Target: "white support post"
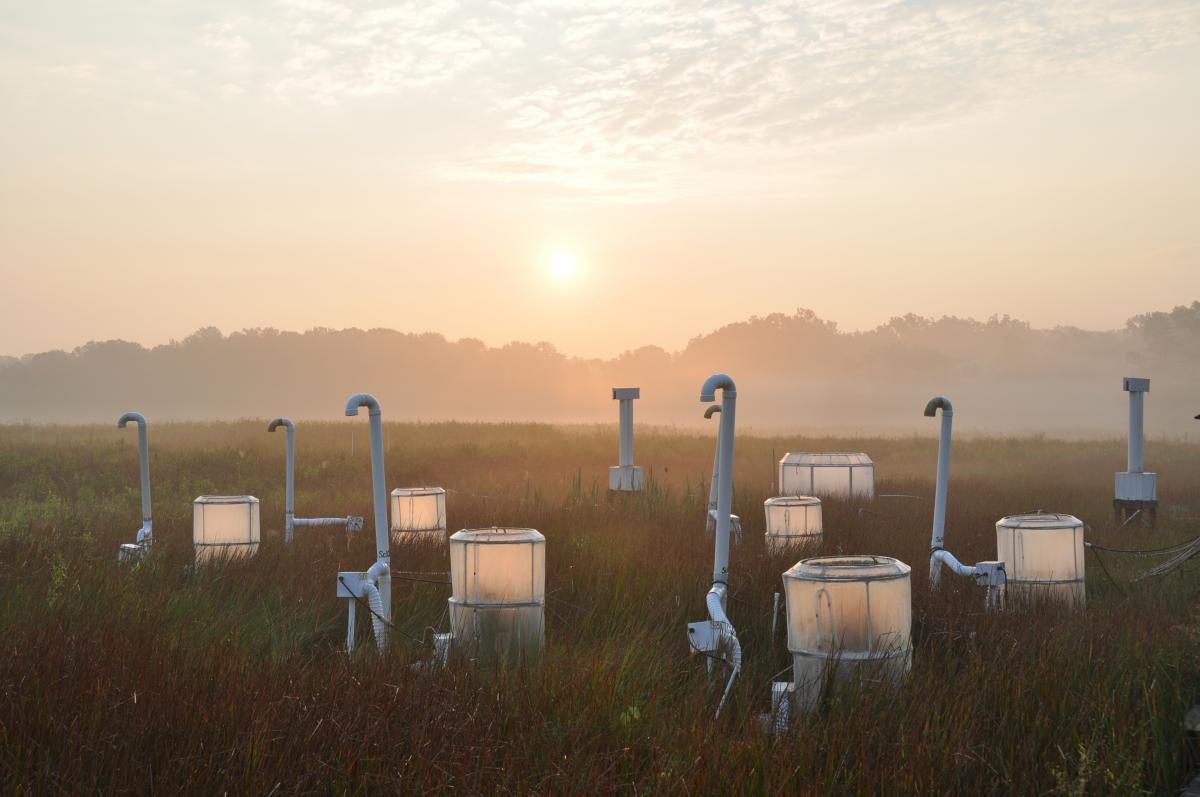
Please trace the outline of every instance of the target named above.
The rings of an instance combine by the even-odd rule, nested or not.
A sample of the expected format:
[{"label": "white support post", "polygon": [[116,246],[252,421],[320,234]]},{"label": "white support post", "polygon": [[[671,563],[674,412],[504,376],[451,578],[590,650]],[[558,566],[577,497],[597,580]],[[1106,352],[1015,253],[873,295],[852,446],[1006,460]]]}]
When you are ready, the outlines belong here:
[{"label": "white support post", "polygon": [[619,402],[619,464],[609,469],[611,491],[640,491],[643,487],[643,475],[642,468],[633,464],[633,400],[640,398],[640,388],[612,388],[612,397]]},{"label": "white support post", "polygon": [[1129,395],[1129,424],[1127,446],[1127,471],[1115,474],[1114,508],[1118,515],[1145,510],[1153,518],[1157,506],[1156,473],[1144,471],[1144,394],[1150,390],[1150,379],[1144,378],[1124,377],[1123,388]]}]

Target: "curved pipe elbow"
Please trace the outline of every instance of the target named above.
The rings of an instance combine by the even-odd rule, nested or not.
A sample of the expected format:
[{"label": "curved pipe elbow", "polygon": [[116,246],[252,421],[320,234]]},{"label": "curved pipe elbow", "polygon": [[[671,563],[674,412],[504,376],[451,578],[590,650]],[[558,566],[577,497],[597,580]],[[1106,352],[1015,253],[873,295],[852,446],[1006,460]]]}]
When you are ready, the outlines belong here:
[{"label": "curved pipe elbow", "polygon": [[358,415],[358,409],[364,406],[369,407],[369,416],[377,416],[381,415],[381,411],[379,403],[370,393],[360,393],[351,396],[346,405],[345,411],[345,415],[353,417]]},{"label": "curved pipe elbow", "polygon": [[294,430],[294,424],[290,419],[284,418],[276,418],[269,423],[267,430],[269,432],[273,432],[281,426],[290,431]]},{"label": "curved pipe elbow", "polygon": [[713,404],[706,408],[704,415],[704,419],[710,419],[713,415],[722,412],[719,404]]},{"label": "curved pipe elbow", "polygon": [[941,409],[944,414],[953,414],[953,408],[950,400],[944,396],[938,396],[931,399],[927,404],[924,410],[925,417],[935,417],[937,410]]},{"label": "curved pipe elbow", "polygon": [[714,585],[706,595],[706,605],[708,609],[710,620],[721,625],[721,634],[729,644],[730,665],[739,670],[742,662],[742,652],[735,628],[726,613],[722,601],[722,596],[725,591],[724,585]]},{"label": "curved pipe elbow", "polygon": [[145,427],[147,424],[146,418],[139,412],[127,412],[120,417],[117,422],[117,428],[125,428],[129,422],[134,422],[140,427]]},{"label": "curved pipe elbow", "polygon": [[710,376],[704,383],[701,390],[700,400],[706,402],[710,402],[715,400],[715,393],[718,389],[722,390],[724,398],[736,398],[736,387],[734,381],[729,375],[722,373],[718,373]]},{"label": "curved pipe elbow", "polygon": [[955,573],[962,576],[974,576],[977,571],[976,567],[963,564],[952,554],[944,548],[937,548],[931,551],[930,559],[932,581],[937,582],[937,571],[943,565]]}]

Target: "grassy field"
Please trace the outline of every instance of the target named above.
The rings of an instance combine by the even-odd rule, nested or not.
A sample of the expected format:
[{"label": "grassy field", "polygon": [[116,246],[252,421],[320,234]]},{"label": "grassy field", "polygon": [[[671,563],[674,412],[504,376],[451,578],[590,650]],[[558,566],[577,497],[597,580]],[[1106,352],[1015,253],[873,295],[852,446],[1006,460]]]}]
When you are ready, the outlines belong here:
[{"label": "grassy field", "polygon": [[[541,794],[1169,794],[1185,784],[1196,763],[1182,718],[1200,698],[1200,577],[1193,571],[1130,584],[1147,560],[1106,556],[1110,579],[1089,552],[1086,612],[985,615],[978,590],[949,574],[939,594],[929,594],[926,567],[936,443],[932,438],[836,439],[741,437],[737,442],[734,510],[744,518],[745,540],[733,551],[730,611],[745,650],[745,670],[719,723],[711,719],[722,678],[709,680],[703,660],[688,653],[684,624],[703,618],[713,552],[703,530],[712,434],[639,429],[636,457],[653,479],[641,495],[608,495],[606,467],[616,462],[616,428],[451,424],[386,426],[388,487],[433,483],[447,487],[450,529],[500,524],[537,527],[547,538],[547,640],[541,663],[527,670],[496,672],[463,666],[423,673],[409,666],[428,654],[431,629],[446,630],[447,585],[396,580],[394,648],[381,657],[365,639],[352,659],[344,653],[345,605],[334,597],[336,571],[364,569],[374,560],[366,424],[300,424],[297,433],[297,514],[367,516],[367,532],[349,539],[340,529],[298,529],[295,546],[282,546],[283,438],[255,423],[152,425],[150,429],[156,549],[144,564],[118,567],[114,553],[140,526],[135,432],[105,427],[0,427],[0,775],[5,793],[102,792],[233,794],[425,792]],[[770,608],[790,558],[765,553],[761,503],[771,492],[774,457],[788,450],[865,450],[877,461],[877,491],[919,496],[826,505],[823,551],[893,555],[913,566],[914,651],[912,675],[896,693],[849,688],[778,738],[764,734],[755,718],[767,709],[771,678],[790,664],[782,628],[772,638]],[[1160,474],[1159,528],[1116,530],[1111,511],[1112,473],[1124,467],[1123,443],[980,438],[955,442],[947,544],[966,563],[995,557],[995,520],[1037,508],[1074,513],[1088,522],[1088,539],[1125,548],[1163,545],[1200,534],[1200,446],[1151,440],[1147,460]],[[257,495],[262,501],[264,545],[256,559],[192,570],[191,500],[210,493]],[[444,548],[394,549],[394,569],[447,571]]]}]

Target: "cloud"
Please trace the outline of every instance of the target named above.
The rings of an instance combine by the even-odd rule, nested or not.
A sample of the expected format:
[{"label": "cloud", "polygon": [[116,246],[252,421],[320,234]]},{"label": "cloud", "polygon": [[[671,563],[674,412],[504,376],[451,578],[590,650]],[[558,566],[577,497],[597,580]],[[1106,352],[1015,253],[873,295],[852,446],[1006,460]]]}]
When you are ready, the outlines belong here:
[{"label": "cloud", "polygon": [[401,4],[362,10],[317,0],[289,0],[282,7],[293,34],[285,72],[270,88],[281,95],[330,103],[354,96],[395,94],[418,89],[475,92],[472,82],[484,82],[490,90],[479,111],[501,119],[499,140],[478,142],[470,152],[443,167],[443,174],[466,179],[551,182],[586,190],[667,180],[685,164],[728,152],[772,154],[835,139],[924,125],[988,106],[1028,91],[1046,79],[1108,69],[1149,51],[1196,42],[1200,35],[1200,8],[1190,2],[933,3],[890,0],[740,3],[715,0],[699,3],[598,1],[574,5],[532,0],[507,8],[494,4]]},{"label": "cloud", "polygon": [[461,136],[455,155],[440,162],[438,173],[452,179],[548,183],[587,193],[635,192],[644,198],[677,190],[708,165],[779,159],[861,136],[927,126],[992,108],[1065,79],[1120,70],[1145,54],[1200,42],[1200,6],[1192,0],[1069,0],[941,3],[928,0],[814,0],[810,2],[704,0],[683,4],[661,0],[587,0],[575,3],[527,0],[513,4],[444,0],[372,3],[326,0],[281,0],[255,13],[244,6],[197,26],[193,39],[212,59],[207,65],[214,94],[245,92],[261,99],[322,105],[434,97],[453,104],[452,124],[477,134]]}]

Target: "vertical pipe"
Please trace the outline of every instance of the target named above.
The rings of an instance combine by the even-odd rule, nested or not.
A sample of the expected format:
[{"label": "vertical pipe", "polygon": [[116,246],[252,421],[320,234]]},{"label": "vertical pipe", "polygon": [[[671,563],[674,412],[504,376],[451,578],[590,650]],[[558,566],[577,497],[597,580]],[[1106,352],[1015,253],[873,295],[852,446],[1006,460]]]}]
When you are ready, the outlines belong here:
[{"label": "vertical pipe", "polygon": [[142,533],[139,533],[138,542],[142,542],[145,536],[152,535],[152,512],[149,467],[147,421],[142,414],[135,412],[127,412],[119,418],[117,424],[118,428],[123,428],[131,421],[136,423],[138,428],[139,458],[142,517],[143,522]]},{"label": "vertical pipe", "polygon": [[286,427],[286,456],[285,479],[285,542],[290,545],[293,541],[294,529],[294,426],[289,422]]},{"label": "vertical pipe", "polygon": [[376,409],[370,416],[372,468],[372,481],[374,496],[374,506],[377,552],[377,563],[384,565],[384,571],[379,578],[379,590],[385,619],[390,622],[392,618],[391,605],[390,540],[388,525],[386,487],[382,433],[381,413]]},{"label": "vertical pipe", "polygon": [[633,465],[633,403],[631,399],[620,399],[619,405],[620,440],[619,459],[619,465],[623,467],[629,467]]},{"label": "vertical pipe", "polygon": [[390,540],[388,526],[386,484],[385,479],[381,411],[378,401],[372,395],[363,393],[352,396],[346,404],[346,416],[357,416],[359,407],[364,406],[369,408],[373,501],[374,506],[377,562],[371,569],[377,578],[384,619],[389,622],[392,618],[391,607]]},{"label": "vertical pipe", "polygon": [[945,531],[945,524],[953,412],[952,404],[948,398],[940,396],[931,399],[927,404],[923,414],[927,417],[935,417],[939,408],[942,412],[936,475],[934,508],[931,537],[931,552],[929,564],[930,584],[932,589],[939,585],[942,562]]},{"label": "vertical pipe", "polygon": [[721,418],[719,437],[717,504],[716,533],[714,556],[713,582],[723,584],[728,583],[729,565],[730,521],[732,497],[732,466],[734,450],[734,436],[736,405],[736,389],[733,380],[725,374],[716,374],[707,379],[702,387],[701,401],[714,401],[716,389],[722,389]]},{"label": "vertical pipe", "polygon": [[293,541],[295,524],[294,505],[294,425],[288,418],[277,418],[268,424],[268,432],[273,432],[280,426],[284,426],[286,433],[285,499],[285,543],[290,545]]},{"label": "vertical pipe", "polygon": [[144,525],[148,527],[152,525],[152,515],[151,492],[149,472],[148,435],[147,425],[144,421],[138,423],[139,453],[139,463],[141,490],[142,517]]},{"label": "vertical pipe", "polygon": [[1131,390],[1129,394],[1129,424],[1127,470],[1131,473],[1142,473],[1144,464],[1143,391]]},{"label": "vertical pipe", "polygon": [[942,415],[938,453],[932,540],[931,544],[933,548],[942,548],[944,543],[946,509],[948,488],[948,473],[950,461],[950,449],[953,413],[953,409],[943,408]]},{"label": "vertical pipe", "polygon": [[712,511],[716,511],[718,507],[718,487],[720,476],[721,442],[722,438],[721,433],[723,422],[722,418],[718,418],[718,430],[715,444],[708,507]]},{"label": "vertical pipe", "polygon": [[[712,473],[710,483],[710,490],[708,500],[708,509],[712,514],[714,519],[709,522],[715,522],[715,514],[717,507],[717,487],[719,479],[719,468],[721,444],[720,419],[719,420],[718,431],[715,437],[715,442]],[[714,404],[706,409],[704,416],[708,420],[713,414],[721,413],[721,406]],[[714,527],[709,525],[709,531]]]}]

